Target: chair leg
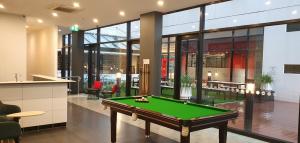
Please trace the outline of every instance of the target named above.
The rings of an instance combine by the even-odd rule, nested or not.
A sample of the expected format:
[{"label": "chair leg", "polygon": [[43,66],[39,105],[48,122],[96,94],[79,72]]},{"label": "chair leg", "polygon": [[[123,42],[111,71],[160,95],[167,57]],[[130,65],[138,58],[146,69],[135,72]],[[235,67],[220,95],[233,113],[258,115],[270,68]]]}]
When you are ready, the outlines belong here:
[{"label": "chair leg", "polygon": [[17,143],[21,142],[20,141],[20,138],[18,137],[16,138],[14,138],[14,142]]}]

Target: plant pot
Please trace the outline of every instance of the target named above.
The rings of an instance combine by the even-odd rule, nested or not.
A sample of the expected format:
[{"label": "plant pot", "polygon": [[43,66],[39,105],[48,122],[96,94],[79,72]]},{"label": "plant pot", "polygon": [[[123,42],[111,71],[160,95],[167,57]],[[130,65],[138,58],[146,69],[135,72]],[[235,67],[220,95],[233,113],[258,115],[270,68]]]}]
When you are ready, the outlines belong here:
[{"label": "plant pot", "polygon": [[270,83],[266,84],[265,84],[261,86],[261,89],[264,90],[271,91],[272,89],[272,87]]},{"label": "plant pot", "polygon": [[190,98],[192,95],[192,88],[190,87],[181,87],[181,91],[180,96],[181,99],[190,99]]},{"label": "plant pot", "polygon": [[266,85],[265,89],[269,91],[273,90],[272,89],[272,88],[271,84],[266,84]]}]

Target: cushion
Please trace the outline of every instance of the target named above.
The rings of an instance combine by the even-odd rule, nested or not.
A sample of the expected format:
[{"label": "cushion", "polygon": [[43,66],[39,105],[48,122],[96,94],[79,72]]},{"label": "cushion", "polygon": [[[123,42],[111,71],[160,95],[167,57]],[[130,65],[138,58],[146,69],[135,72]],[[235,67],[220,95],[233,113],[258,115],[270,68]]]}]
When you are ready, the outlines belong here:
[{"label": "cushion", "polygon": [[102,85],[103,85],[101,81],[94,81],[93,85],[93,89],[102,89]]}]

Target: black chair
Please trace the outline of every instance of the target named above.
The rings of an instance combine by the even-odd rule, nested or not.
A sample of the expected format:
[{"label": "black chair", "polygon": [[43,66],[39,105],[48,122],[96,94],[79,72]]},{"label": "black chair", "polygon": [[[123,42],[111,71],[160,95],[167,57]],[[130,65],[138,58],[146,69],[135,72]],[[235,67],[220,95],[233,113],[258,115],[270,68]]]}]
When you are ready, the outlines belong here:
[{"label": "black chair", "polygon": [[21,128],[19,122],[18,124],[19,118],[10,119],[4,116],[15,113],[21,112],[21,108],[15,105],[11,105],[3,104],[0,100],[0,136],[0,140],[14,139],[15,143],[19,143],[19,138],[21,134]]},{"label": "black chair", "polygon": [[16,142],[14,143],[19,143],[20,138],[19,138],[21,135],[21,128],[19,123],[15,121],[13,121],[5,117],[0,117],[0,141],[10,139],[12,139]]}]

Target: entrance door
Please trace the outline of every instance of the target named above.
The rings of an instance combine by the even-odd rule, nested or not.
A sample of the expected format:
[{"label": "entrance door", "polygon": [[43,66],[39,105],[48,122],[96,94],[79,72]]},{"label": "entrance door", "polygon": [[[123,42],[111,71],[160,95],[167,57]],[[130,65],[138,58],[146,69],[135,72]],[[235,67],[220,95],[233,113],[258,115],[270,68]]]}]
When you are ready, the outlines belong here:
[{"label": "entrance door", "polygon": [[84,89],[91,88],[92,86],[93,81],[96,80],[97,76],[96,74],[97,72],[97,45],[85,45],[84,50],[84,66],[83,64],[84,72],[84,77],[83,81],[84,85]]}]

